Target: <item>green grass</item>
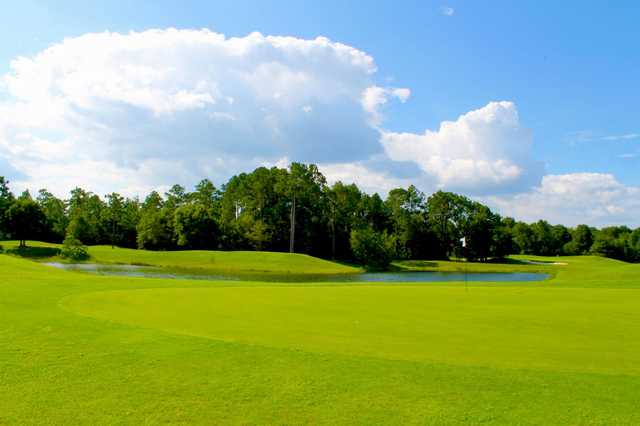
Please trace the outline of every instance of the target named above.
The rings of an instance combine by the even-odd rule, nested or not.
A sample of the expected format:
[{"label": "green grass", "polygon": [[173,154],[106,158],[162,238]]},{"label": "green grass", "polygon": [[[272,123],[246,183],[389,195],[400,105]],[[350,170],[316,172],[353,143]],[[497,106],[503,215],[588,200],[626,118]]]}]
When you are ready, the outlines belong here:
[{"label": "green grass", "polygon": [[[88,250],[90,258],[88,262],[104,264],[126,264],[156,266],[178,269],[197,270],[204,272],[260,272],[326,274],[357,273],[362,270],[356,268],[302,254],[277,253],[273,252],[213,251],[151,251],[120,248],[113,248],[109,246],[90,246]],[[18,241],[6,241],[0,243],[10,254],[21,255],[25,257],[61,261],[57,256],[59,245],[35,242],[28,242],[28,247],[22,251],[18,249]]]},{"label": "green grass", "polygon": [[[540,282],[514,283],[471,283],[466,291],[463,283],[365,285],[248,283],[166,280],[108,277],[56,270],[15,256],[0,255],[0,424],[437,424],[546,424],[640,424],[640,266],[594,257],[561,258],[567,265],[548,266],[509,264],[497,268],[553,271],[554,278]],[[437,269],[457,268],[456,262],[436,264]],[[513,259],[558,260],[526,256]],[[435,268],[426,262],[412,268]],[[466,267],[480,269],[488,266],[471,264]]]},{"label": "green grass", "polygon": [[413,260],[397,261],[392,263],[392,269],[400,271],[429,271],[452,272],[508,272],[538,272],[554,274],[558,270],[551,265],[536,265],[528,264],[514,258],[509,258],[502,263],[484,262],[486,263],[476,262],[454,261],[419,261]]}]

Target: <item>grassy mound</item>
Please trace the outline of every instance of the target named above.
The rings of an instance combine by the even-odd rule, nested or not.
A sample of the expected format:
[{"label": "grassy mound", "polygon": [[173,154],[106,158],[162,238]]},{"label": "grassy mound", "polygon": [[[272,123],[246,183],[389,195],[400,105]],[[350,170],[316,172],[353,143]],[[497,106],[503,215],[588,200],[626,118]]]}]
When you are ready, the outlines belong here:
[{"label": "grassy mound", "polygon": [[[167,251],[161,252],[119,248],[112,248],[108,246],[92,246],[88,248],[89,262],[104,264],[124,264],[143,265],[213,272],[260,272],[326,274],[359,273],[360,269],[302,254],[279,253],[273,252],[249,252],[236,251],[232,252],[218,251]],[[9,253],[38,259],[51,258],[62,260],[57,258],[59,245],[36,242],[28,242],[28,247],[24,249],[17,249],[18,243],[14,241],[6,241],[1,243]]]}]

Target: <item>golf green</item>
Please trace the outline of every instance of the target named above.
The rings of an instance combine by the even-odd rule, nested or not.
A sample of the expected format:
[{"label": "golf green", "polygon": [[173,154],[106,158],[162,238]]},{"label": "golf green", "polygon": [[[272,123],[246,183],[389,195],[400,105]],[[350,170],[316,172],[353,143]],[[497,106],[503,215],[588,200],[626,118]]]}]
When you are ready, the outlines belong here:
[{"label": "golf green", "polygon": [[[640,266],[594,257],[570,257],[543,268],[554,276],[547,281],[520,283],[472,283],[402,284],[300,284],[191,281],[100,276],[58,270],[27,260],[0,254],[0,424],[435,424],[546,424],[640,424]],[[469,270],[537,270],[538,266],[469,264]],[[428,262],[429,269],[455,269],[457,264]],[[255,261],[248,255],[235,255],[235,266]],[[291,257],[292,269],[298,261],[320,263]],[[165,262],[175,261],[170,253],[162,255]],[[286,266],[286,254],[275,263]],[[202,260],[215,254],[199,253]],[[557,262],[555,258],[533,259]]]},{"label": "golf green", "polygon": [[340,286],[335,287],[179,288],[97,292],[84,294],[67,300],[64,305],[80,314],[121,323],[161,329],[168,332],[252,344],[349,355],[374,356],[389,359],[441,362],[453,364],[516,368],[539,368],[557,371],[571,371],[640,374],[640,326],[640,292],[631,290],[601,290],[551,289],[474,287],[467,291],[462,288]]}]

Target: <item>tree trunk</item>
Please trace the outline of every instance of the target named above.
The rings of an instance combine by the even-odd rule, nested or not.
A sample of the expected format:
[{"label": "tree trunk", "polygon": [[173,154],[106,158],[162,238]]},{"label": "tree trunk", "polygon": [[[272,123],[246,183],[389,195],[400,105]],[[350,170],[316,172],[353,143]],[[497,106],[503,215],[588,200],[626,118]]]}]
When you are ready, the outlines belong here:
[{"label": "tree trunk", "polygon": [[336,220],[335,207],[332,208],[332,209],[331,232],[332,230],[332,239],[331,243],[332,247],[332,260],[335,260],[336,239],[335,224]]},{"label": "tree trunk", "polygon": [[291,215],[290,220],[291,224],[290,235],[290,253],[294,253],[295,230],[295,218],[296,200],[296,196],[294,191],[291,209]]},{"label": "tree trunk", "polygon": [[332,260],[335,260],[336,238],[335,233],[335,223],[332,223]]}]

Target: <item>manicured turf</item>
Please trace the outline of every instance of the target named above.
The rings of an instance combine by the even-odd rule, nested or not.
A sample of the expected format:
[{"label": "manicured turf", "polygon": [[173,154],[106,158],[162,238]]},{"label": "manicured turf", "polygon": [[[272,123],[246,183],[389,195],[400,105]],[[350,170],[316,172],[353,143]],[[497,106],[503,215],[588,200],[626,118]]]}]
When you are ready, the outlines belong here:
[{"label": "manicured turf", "polygon": [[[594,257],[562,258],[568,265],[542,266],[555,272],[552,280],[529,283],[472,283],[466,291],[462,283],[368,285],[243,283],[116,278],[60,271],[18,257],[0,256],[0,424],[214,424],[227,423],[250,424],[640,424],[640,266]],[[470,271],[487,267],[467,264]],[[457,267],[446,262],[442,269]]]},{"label": "manicured turf", "polygon": [[[292,273],[333,274],[361,272],[359,269],[301,254],[297,254],[266,252],[247,252],[237,251],[233,252],[217,251],[150,251],[119,248],[113,248],[109,246],[89,246],[90,262],[105,264],[127,264],[157,266],[214,272],[259,272]],[[0,243],[7,250],[16,249],[18,245],[16,241],[5,241]],[[60,245],[29,242],[29,246],[39,248],[56,247]],[[41,260],[47,256],[40,256]]]},{"label": "manicured turf", "polygon": [[638,292],[634,290],[603,290],[596,293],[590,290],[562,289],[474,288],[470,293],[461,288],[397,287],[385,286],[370,288],[348,286],[329,288],[316,287],[306,288],[261,287],[257,288],[181,288],[96,292],[73,297],[62,305],[83,315],[177,333],[252,344],[358,356],[376,356],[389,359],[482,365],[500,368],[541,368],[557,371],[579,371],[640,374],[640,317]]}]

